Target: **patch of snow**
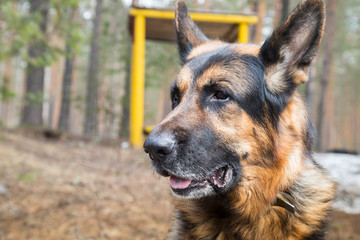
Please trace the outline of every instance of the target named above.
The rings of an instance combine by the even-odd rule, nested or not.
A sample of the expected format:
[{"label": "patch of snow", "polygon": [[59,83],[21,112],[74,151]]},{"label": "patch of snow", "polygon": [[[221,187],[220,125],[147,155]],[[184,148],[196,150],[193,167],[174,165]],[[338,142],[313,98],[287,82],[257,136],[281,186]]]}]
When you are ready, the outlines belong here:
[{"label": "patch of snow", "polygon": [[1,184],[0,187],[0,195],[7,195],[8,191],[6,187],[4,186],[6,185]]},{"label": "patch of snow", "polygon": [[334,204],[334,208],[341,210],[347,213],[360,214],[360,156],[358,155],[343,154],[331,153],[319,153],[314,155],[315,160],[328,171],[332,178],[338,183],[337,190],[338,190],[336,199]]},{"label": "patch of snow", "polygon": [[122,149],[126,149],[130,148],[130,143],[126,141],[125,141],[121,143],[121,147]]}]

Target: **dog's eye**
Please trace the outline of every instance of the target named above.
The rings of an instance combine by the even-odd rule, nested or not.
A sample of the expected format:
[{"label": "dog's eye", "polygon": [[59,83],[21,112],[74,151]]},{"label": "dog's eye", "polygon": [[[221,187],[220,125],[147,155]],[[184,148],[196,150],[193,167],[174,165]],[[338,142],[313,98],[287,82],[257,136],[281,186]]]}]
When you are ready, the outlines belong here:
[{"label": "dog's eye", "polygon": [[229,99],[229,95],[226,93],[222,91],[216,91],[213,97],[214,99],[219,100],[227,100]]},{"label": "dog's eye", "polygon": [[179,98],[178,94],[174,94],[173,99],[174,102],[178,102]]},{"label": "dog's eye", "polygon": [[172,96],[172,109],[173,109],[179,104],[180,100],[179,94],[177,93],[173,93]]}]

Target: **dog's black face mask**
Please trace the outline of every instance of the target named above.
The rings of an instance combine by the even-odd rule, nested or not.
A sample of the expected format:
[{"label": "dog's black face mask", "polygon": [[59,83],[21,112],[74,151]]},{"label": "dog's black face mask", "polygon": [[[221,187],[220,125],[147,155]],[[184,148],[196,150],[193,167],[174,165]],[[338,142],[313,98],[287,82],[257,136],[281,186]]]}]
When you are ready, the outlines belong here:
[{"label": "dog's black face mask", "polygon": [[272,160],[275,144],[276,128],[279,117],[299,83],[306,81],[306,71],[317,49],[323,29],[323,21],[314,6],[300,5],[283,25],[275,31],[263,46],[238,44],[230,44],[208,40],[191,19],[183,2],[178,0],[175,19],[179,50],[183,67],[172,86],[171,95],[173,110],[166,118],[153,129],[144,144],[144,148],[152,160],[153,166],[159,174],[170,177],[170,185],[175,195],[180,197],[197,198],[228,192],[236,185],[241,184],[244,173],[249,174],[245,177],[250,180],[258,167],[271,167],[275,164]]}]

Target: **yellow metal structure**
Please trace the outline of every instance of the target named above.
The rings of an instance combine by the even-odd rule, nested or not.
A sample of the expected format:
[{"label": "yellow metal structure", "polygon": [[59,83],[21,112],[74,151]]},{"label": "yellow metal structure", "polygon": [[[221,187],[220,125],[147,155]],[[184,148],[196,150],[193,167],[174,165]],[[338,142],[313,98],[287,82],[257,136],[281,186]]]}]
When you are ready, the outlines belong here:
[{"label": "yellow metal structure", "polygon": [[[202,13],[198,13],[194,12],[189,14],[194,21],[217,22],[220,23],[235,23],[239,24],[243,23],[248,24],[255,24],[258,22],[258,18],[255,16],[249,16],[230,14],[224,14]],[[145,9],[131,8],[130,11],[130,15],[135,16],[142,16],[150,18],[173,19],[174,19],[175,15],[174,11],[169,11],[149,9]]]},{"label": "yellow metal structure", "polygon": [[[134,40],[132,52],[131,83],[130,110],[130,141],[133,147],[140,147],[143,143],[144,102],[145,74],[145,60],[146,18],[174,19],[175,15],[173,11],[168,11],[149,9],[130,8],[130,15],[134,17]],[[195,21],[226,23],[238,24],[239,26],[238,42],[243,43],[248,43],[248,24],[257,24],[258,18],[255,16],[246,16],[230,14],[195,13],[190,13],[191,18]],[[148,132],[151,129],[147,129]]]},{"label": "yellow metal structure", "polygon": [[239,27],[238,42],[241,43],[247,43],[248,41],[248,32],[249,34],[248,24],[246,23],[241,23],[240,22]]},{"label": "yellow metal structure", "polygon": [[145,126],[144,128],[144,132],[145,134],[149,134],[151,131],[155,126],[151,125],[149,126]]},{"label": "yellow metal structure", "polygon": [[141,146],[143,139],[143,133],[142,129],[143,125],[144,105],[145,72],[145,17],[141,15],[135,17],[134,42],[132,52],[131,80],[130,105],[130,142],[134,145]]}]

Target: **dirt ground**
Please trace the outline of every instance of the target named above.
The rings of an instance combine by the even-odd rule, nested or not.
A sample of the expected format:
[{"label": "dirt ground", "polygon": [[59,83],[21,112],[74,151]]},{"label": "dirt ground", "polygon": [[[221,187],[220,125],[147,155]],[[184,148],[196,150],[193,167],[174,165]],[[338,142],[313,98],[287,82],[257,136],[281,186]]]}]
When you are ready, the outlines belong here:
[{"label": "dirt ground", "polygon": [[[58,140],[48,140],[39,134],[29,133],[25,131],[10,132],[0,129],[0,240],[45,239],[80,239],[163,239],[169,226],[172,211],[171,196],[166,179],[158,177],[153,171],[147,158],[141,150],[120,149],[120,142],[95,143],[79,138],[66,136]],[[330,225],[328,239],[360,240],[360,215],[351,215],[340,212],[334,210]]]}]

